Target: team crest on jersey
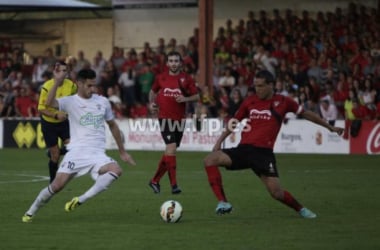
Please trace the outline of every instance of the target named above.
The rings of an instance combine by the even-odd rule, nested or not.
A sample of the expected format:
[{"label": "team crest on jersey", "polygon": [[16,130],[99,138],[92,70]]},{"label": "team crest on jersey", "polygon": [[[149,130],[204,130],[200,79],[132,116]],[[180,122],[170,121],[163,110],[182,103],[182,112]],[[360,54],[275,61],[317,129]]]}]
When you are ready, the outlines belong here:
[{"label": "team crest on jersey", "polygon": [[98,110],[101,110],[101,106],[102,105],[98,104],[96,106]]},{"label": "team crest on jersey", "polygon": [[276,108],[280,103],[279,101],[278,101],[276,101],[273,103]]},{"label": "team crest on jersey", "polygon": [[185,78],[181,78],[179,79],[181,83],[182,85],[185,81]]},{"label": "team crest on jersey", "polygon": [[275,173],[275,171],[274,166],[272,162],[270,162],[269,167],[269,168],[268,172],[271,173]]}]

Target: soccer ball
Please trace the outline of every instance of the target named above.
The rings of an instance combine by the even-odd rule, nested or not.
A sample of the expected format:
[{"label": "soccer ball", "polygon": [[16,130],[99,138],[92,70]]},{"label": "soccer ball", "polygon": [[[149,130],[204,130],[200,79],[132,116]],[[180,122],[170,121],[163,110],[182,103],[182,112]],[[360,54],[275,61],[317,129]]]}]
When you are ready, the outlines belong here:
[{"label": "soccer ball", "polygon": [[167,201],[166,201],[161,205],[160,214],[163,220],[168,223],[175,223],[179,221],[181,219],[182,215],[182,210],[183,212],[182,205],[177,201],[173,200],[169,200]]}]

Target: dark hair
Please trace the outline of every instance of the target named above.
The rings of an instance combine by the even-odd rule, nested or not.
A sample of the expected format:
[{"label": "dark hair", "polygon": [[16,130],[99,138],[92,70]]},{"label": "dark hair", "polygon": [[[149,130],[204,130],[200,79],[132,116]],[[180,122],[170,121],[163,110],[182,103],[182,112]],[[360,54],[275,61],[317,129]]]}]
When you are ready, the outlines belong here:
[{"label": "dark hair", "polygon": [[68,66],[64,61],[60,60],[59,60],[55,62],[54,65],[54,70],[59,70],[60,66],[66,66],[64,67],[68,68]]},{"label": "dark hair", "polygon": [[55,67],[63,65],[61,66],[66,66],[68,65],[64,62],[66,61],[60,60],[59,60],[55,62]]},{"label": "dark hair", "polygon": [[328,99],[322,99],[322,103],[330,104],[328,103],[330,103]]},{"label": "dark hair", "polygon": [[166,56],[166,61],[168,61],[168,58],[171,56],[178,56],[180,60],[181,63],[182,61],[182,57],[180,53],[176,51],[170,51]]},{"label": "dark hair", "polygon": [[270,83],[274,83],[275,81],[274,76],[267,70],[263,70],[259,71],[256,75],[256,79],[257,78],[265,79],[265,81],[268,85]]},{"label": "dark hair", "polygon": [[94,70],[90,69],[83,69],[79,71],[77,75],[77,80],[81,81],[82,80],[92,79],[96,78],[96,74]]}]

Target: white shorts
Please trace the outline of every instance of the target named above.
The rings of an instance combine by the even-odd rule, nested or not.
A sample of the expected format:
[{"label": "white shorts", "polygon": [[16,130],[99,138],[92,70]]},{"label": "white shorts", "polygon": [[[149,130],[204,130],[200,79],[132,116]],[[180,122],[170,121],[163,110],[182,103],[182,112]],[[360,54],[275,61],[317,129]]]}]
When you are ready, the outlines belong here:
[{"label": "white shorts", "polygon": [[106,165],[110,163],[116,163],[116,161],[110,157],[106,155],[103,151],[91,152],[83,152],[74,150],[76,151],[68,151],[65,155],[61,162],[59,167],[57,173],[75,174],[75,177],[77,177],[90,173],[92,178],[96,180],[99,174],[98,172],[101,167]]}]

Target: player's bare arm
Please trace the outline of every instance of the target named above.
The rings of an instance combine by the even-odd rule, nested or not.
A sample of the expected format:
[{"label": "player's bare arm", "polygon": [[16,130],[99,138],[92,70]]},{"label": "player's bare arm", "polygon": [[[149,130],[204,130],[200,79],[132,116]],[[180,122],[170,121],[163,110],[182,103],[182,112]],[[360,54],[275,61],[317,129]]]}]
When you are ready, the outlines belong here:
[{"label": "player's bare arm", "polygon": [[213,151],[217,151],[221,149],[221,146],[223,142],[233,131],[239,122],[237,119],[233,118],[231,118],[237,120],[232,123],[228,123],[231,124],[233,124],[233,126],[226,126],[224,130],[217,140],[212,150]]},{"label": "player's bare arm", "polygon": [[40,114],[57,119],[58,120],[63,121],[67,119],[67,114],[63,112],[54,112],[47,109],[40,109],[38,110]]},{"label": "player's bare arm", "polygon": [[328,129],[330,132],[334,132],[338,134],[338,135],[342,135],[342,134],[344,131],[344,129],[339,127],[335,127],[331,125],[321,118],[320,117],[319,115],[311,111],[305,111],[301,114],[302,116],[302,117],[314,123],[324,127]]},{"label": "player's bare arm", "polygon": [[149,108],[151,112],[156,112],[158,110],[158,106],[155,101],[156,101],[157,92],[156,94],[154,91],[150,90],[149,95]]},{"label": "player's bare arm", "polygon": [[58,87],[62,85],[67,75],[67,69],[66,65],[64,65],[56,64],[53,72],[54,78],[54,84],[50,91],[49,90],[48,97],[46,102],[46,106],[52,107],[58,109],[59,106],[57,101],[55,98]]},{"label": "player's bare arm", "polygon": [[121,132],[115,120],[109,120],[111,121],[107,121],[107,123],[113,136],[115,140],[119,151],[120,157],[122,160],[130,164],[131,165],[136,165],[136,163],[132,157],[132,156],[127,153],[124,148],[123,140],[122,139]]},{"label": "player's bare arm", "polygon": [[55,97],[56,96],[56,92],[59,85],[59,83],[58,82],[54,82],[54,84],[52,88],[50,90],[48,94],[48,96],[45,105],[57,109],[59,108],[59,106],[58,102]]},{"label": "player's bare arm", "polygon": [[[68,116],[67,113],[61,111],[55,112],[51,110],[44,108],[45,109],[40,109],[38,110],[40,114],[57,119],[57,120],[62,121],[66,120]],[[51,106],[47,104],[47,100],[45,103],[45,106],[54,107],[52,108],[58,109],[58,102],[55,104],[51,104],[56,106]]]},{"label": "player's bare arm", "polygon": [[197,94],[190,96],[186,97],[182,95],[180,95],[176,97],[176,101],[179,103],[186,102],[198,101],[200,97],[198,93]]}]

